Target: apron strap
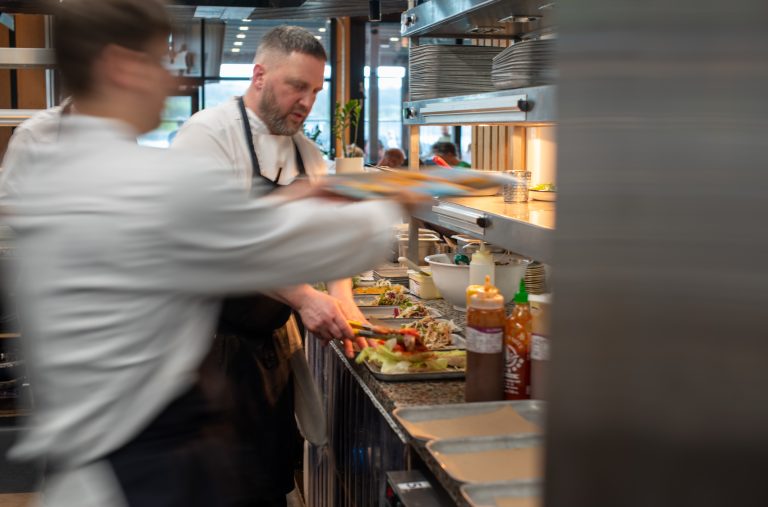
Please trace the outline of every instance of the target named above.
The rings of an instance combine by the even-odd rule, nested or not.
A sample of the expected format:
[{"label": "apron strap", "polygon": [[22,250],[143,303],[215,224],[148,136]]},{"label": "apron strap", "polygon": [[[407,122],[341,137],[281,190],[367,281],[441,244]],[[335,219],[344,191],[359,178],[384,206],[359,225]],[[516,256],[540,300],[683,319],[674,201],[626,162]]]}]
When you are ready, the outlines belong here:
[{"label": "apron strap", "polygon": [[[274,181],[262,175],[259,162],[255,150],[252,131],[245,106],[243,97],[239,96],[237,99],[243,123],[244,133],[252,164],[252,171],[254,182],[258,176],[274,188],[280,186],[279,181],[282,171],[281,167]],[[300,177],[306,174],[304,162],[295,140],[292,139],[294,146],[298,172]]]}]

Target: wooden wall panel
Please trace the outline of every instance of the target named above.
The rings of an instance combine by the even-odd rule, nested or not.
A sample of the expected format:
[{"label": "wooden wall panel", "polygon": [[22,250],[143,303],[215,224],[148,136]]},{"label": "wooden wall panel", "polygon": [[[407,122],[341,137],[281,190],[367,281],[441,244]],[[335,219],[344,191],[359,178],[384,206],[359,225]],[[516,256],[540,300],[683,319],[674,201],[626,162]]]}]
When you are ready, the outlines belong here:
[{"label": "wooden wall panel", "polygon": [[[520,144],[511,142],[513,127],[504,125],[495,126],[472,126],[472,147],[471,152],[473,168],[484,170],[502,171],[525,167],[524,142]],[[507,40],[484,39],[472,41],[473,45],[500,47],[507,47],[512,43]],[[514,155],[510,150],[518,149],[518,155]],[[519,153],[523,154],[521,159]],[[512,161],[521,161],[520,163]]]},{"label": "wooden wall panel", "polygon": [[[11,71],[6,69],[0,69],[0,109],[7,109],[11,108]],[[13,130],[12,128],[4,127],[0,127],[0,159],[4,153]],[[4,26],[0,24],[0,47],[8,47],[10,31]]]},{"label": "wooden wall panel", "polygon": [[[333,43],[335,44],[334,78],[337,82],[335,87],[336,93],[335,102],[344,104],[350,99],[350,55],[351,23],[350,18],[346,17],[336,19],[336,39]],[[343,143],[339,140],[335,140],[335,153],[342,153],[344,148]]]},{"label": "wooden wall panel", "polygon": [[[46,100],[46,82],[44,69],[17,69],[18,109],[43,109],[47,107]],[[16,47],[45,48],[45,34],[44,17],[39,15],[16,15]]]},{"label": "wooden wall panel", "polygon": [[[17,69],[13,70],[0,70],[0,108],[39,109],[47,108],[46,91],[46,77],[44,69]],[[41,15],[19,14],[14,16],[16,29],[14,33],[15,39],[15,47],[28,48],[40,48],[45,47],[45,18]],[[13,129],[9,127],[0,127],[0,154],[4,154]],[[3,26],[0,30],[0,47],[10,47],[10,31]],[[16,105],[12,100],[12,86],[11,81],[14,75],[16,87]]]}]

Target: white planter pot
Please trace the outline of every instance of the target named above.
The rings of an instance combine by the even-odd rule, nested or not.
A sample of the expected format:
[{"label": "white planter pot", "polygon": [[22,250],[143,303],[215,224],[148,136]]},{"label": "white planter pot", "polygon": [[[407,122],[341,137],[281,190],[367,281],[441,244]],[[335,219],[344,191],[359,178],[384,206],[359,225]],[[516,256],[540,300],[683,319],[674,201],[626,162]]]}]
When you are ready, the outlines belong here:
[{"label": "white planter pot", "polygon": [[352,157],[348,158],[346,157],[344,158],[337,158],[335,161],[336,174],[355,173],[360,173],[364,172],[364,163],[362,157]]}]

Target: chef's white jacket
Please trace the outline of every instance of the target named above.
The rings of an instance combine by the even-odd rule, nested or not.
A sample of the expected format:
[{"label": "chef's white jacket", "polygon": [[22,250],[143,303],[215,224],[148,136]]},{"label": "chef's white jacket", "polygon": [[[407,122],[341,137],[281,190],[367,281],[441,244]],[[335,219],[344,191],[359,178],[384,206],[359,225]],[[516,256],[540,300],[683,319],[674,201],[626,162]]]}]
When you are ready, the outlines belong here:
[{"label": "chef's white jacket", "polygon": [[389,202],[370,202],[339,206],[313,199],[278,205],[273,198],[249,199],[223,168],[202,157],[136,145],[136,133],[118,121],[78,115],[64,116],[58,142],[35,149],[16,170],[25,172],[16,190],[2,199],[4,221],[15,230],[20,283],[17,292],[24,328],[24,342],[37,397],[32,428],[11,453],[18,458],[50,457],[58,466],[78,468],[124,445],[194,381],[195,371],[210,344],[221,294],[258,291],[305,282],[346,277],[371,267],[384,256],[391,227],[400,217],[399,207]]},{"label": "chef's white jacket", "polygon": [[[219,105],[197,112],[180,128],[172,144],[172,149],[180,149],[192,154],[213,157],[222,167],[231,167],[235,176],[244,188],[250,188],[252,180],[252,164],[237,100],[233,98]],[[309,180],[315,180],[327,173],[327,164],[317,146],[301,132],[291,136],[271,134],[268,128],[254,112],[246,108],[250,125],[255,151],[259,161],[261,174],[273,182],[280,173],[279,185],[290,184],[298,174],[294,144],[301,154]]]}]

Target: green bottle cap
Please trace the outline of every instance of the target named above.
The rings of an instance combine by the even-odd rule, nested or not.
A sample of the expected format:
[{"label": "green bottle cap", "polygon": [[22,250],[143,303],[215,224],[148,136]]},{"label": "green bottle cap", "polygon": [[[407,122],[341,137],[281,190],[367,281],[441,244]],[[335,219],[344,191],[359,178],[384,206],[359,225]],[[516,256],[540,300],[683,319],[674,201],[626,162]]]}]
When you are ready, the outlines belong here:
[{"label": "green bottle cap", "polygon": [[515,294],[514,301],[517,304],[526,304],[529,302],[528,295],[526,290],[525,283],[523,278],[521,278],[518,292]]}]

